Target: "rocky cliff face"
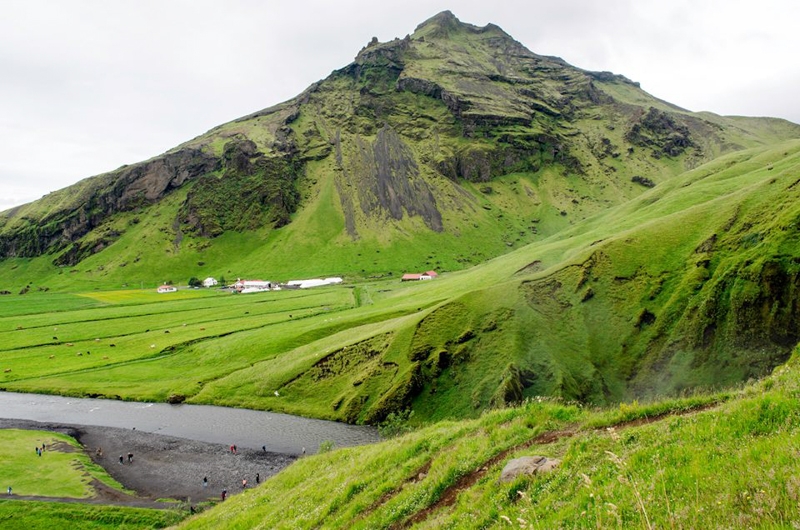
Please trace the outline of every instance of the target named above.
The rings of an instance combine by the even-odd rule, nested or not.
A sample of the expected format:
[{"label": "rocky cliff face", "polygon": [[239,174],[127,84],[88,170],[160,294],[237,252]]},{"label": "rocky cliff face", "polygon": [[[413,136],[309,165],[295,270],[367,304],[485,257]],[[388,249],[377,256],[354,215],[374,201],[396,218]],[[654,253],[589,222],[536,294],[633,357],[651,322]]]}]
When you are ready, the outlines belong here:
[{"label": "rocky cliff face", "polygon": [[65,199],[65,207],[36,216],[35,204],[21,207],[5,217],[0,234],[0,257],[32,257],[47,253],[57,252],[67,249],[65,254],[56,260],[56,264],[74,264],[86,255],[100,249],[82,247],[78,241],[110,216],[116,213],[156,203],[167,193],[202,175],[212,172],[218,167],[219,161],[198,149],[180,149],[148,161],[126,167],[105,175],[91,179],[74,196],[72,187],[62,190],[42,200],[46,206],[48,202]]}]

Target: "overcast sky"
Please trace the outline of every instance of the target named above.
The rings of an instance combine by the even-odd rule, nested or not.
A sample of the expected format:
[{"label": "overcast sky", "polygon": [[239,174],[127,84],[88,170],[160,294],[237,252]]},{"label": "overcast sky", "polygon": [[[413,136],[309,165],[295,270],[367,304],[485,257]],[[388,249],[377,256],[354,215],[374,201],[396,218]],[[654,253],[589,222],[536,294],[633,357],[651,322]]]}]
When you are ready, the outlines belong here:
[{"label": "overcast sky", "polygon": [[481,26],[494,22],[536,54],[557,55],[579,68],[617,72],[641,83],[644,91],[693,111],[707,110],[722,114],[781,117],[800,123],[800,41],[796,4],[788,0],[491,0],[367,0],[223,0],[0,0],[0,210],[29,201],[90,176],[155,156],[222,123],[291,98],[311,84],[348,64],[374,35],[382,42],[411,33],[419,23],[449,8],[460,20]]}]

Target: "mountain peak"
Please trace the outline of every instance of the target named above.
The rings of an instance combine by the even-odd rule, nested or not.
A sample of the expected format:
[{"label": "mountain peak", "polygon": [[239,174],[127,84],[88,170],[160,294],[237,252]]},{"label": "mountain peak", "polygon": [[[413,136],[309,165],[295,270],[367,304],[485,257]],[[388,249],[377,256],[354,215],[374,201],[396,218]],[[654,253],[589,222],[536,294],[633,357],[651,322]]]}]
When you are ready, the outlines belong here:
[{"label": "mountain peak", "polygon": [[428,19],[417,26],[416,31],[430,26],[435,26],[444,27],[462,25],[461,21],[449,10],[445,10]]},{"label": "mountain peak", "polygon": [[418,25],[415,30],[411,38],[424,40],[428,38],[433,39],[447,39],[455,35],[462,35],[466,34],[479,35],[490,37],[500,37],[502,41],[509,42],[516,42],[514,39],[498,26],[492,23],[488,23],[483,27],[464,22],[458,19],[450,10],[441,12]]},{"label": "mountain peak", "polygon": [[482,31],[482,28],[467,23],[461,22],[451,11],[447,10],[441,12],[420,24],[415,30],[415,36],[446,37],[453,33],[458,33],[466,30],[474,32]]}]

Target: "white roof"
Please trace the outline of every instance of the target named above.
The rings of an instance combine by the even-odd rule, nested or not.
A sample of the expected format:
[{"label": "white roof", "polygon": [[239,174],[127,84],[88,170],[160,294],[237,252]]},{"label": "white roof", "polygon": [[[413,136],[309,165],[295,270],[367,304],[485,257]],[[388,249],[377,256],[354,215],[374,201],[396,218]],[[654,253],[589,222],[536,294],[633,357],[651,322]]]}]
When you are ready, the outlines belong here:
[{"label": "white roof", "polygon": [[297,286],[301,288],[308,288],[341,283],[343,282],[342,278],[336,277],[330,277],[332,278],[318,279],[298,280],[294,280],[287,282],[287,285],[292,286]]}]

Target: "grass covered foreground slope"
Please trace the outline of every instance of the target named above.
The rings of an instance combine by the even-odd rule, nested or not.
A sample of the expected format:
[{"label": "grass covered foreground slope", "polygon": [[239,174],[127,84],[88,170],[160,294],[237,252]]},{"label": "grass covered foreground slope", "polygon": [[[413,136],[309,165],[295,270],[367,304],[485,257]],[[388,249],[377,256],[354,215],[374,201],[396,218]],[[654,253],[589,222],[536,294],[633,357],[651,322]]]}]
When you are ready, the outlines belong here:
[{"label": "grass covered foreground slope", "polygon": [[95,177],[0,215],[0,289],[16,293],[28,287],[56,290],[105,289],[206,276],[268,276],[275,280],[336,274],[364,278],[426,269],[460,270],[552,235],[725,152],[764,145],[800,136],[800,127],[782,120],[730,118],[686,111],[654,98],[623,76],[579,70],[560,59],[533,54],[496,26],[475,27],[445,11],[420,25],[412,35],[385,43],[371,42],[347,65],[291,100],[218,127],[158,157]]},{"label": "grass covered foreground slope", "polygon": [[[343,449],[300,460],[264,484],[202,514],[182,522],[180,529],[222,528],[506,528],[785,528],[800,517],[797,451],[800,428],[800,367],[796,349],[792,359],[765,379],[732,391],[640,404],[635,402],[608,409],[590,409],[556,400],[535,399],[513,408],[489,412],[472,421],[444,422],[371,446]],[[511,459],[535,455],[562,460],[552,472],[517,477],[509,482],[499,482],[501,470]]]},{"label": "grass covered foreground slope", "polygon": [[[736,383],[766,374],[786,360],[798,341],[798,291],[800,208],[800,141],[730,154],[663,183],[627,203],[602,212],[572,228],[470,269],[445,275],[434,281],[409,284],[386,280],[316,290],[235,296],[200,290],[180,291],[175,299],[143,291],[93,292],[82,296],[52,293],[0,298],[9,315],[0,318],[0,338],[4,371],[0,376],[1,389],[140,399],[177,400],[271,410],[358,423],[378,423],[394,413],[412,409],[418,422],[478,416],[484,409],[545,395],[599,404]],[[50,311],[41,311],[39,300],[50,300]]]}]

